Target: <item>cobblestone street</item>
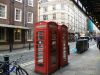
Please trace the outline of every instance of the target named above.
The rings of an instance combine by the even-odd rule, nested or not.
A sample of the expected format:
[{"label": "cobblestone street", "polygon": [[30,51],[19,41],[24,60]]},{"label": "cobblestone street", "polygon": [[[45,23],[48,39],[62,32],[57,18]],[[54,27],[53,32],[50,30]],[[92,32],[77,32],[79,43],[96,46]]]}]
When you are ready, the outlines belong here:
[{"label": "cobblestone street", "polygon": [[[100,52],[97,48],[96,43],[94,41],[90,41],[90,46],[89,50],[81,54],[79,54],[71,52],[71,54],[69,56],[69,65],[63,68],[62,68],[51,75],[67,75],[65,74],[70,75],[100,75],[100,70],[99,72],[100,68]],[[29,61],[28,63],[26,59],[23,64],[22,62],[20,63],[22,67],[28,71],[29,75],[38,75],[40,74],[36,74],[34,71],[34,58],[32,57],[33,55],[33,51],[32,49],[30,50],[25,50],[21,52],[15,51],[15,54],[14,52],[10,53],[7,54],[11,56],[9,57],[14,56],[15,56],[14,58],[19,58],[17,57],[16,56],[18,55],[20,57],[22,54],[23,56],[28,55],[25,57],[23,57],[24,61],[27,57],[27,60],[29,57]],[[75,42],[69,43],[70,46],[71,44],[70,49],[73,49],[74,48],[76,43]],[[0,55],[3,56],[2,52]],[[4,55],[6,54],[5,52]],[[15,74],[10,74],[13,75]]]}]

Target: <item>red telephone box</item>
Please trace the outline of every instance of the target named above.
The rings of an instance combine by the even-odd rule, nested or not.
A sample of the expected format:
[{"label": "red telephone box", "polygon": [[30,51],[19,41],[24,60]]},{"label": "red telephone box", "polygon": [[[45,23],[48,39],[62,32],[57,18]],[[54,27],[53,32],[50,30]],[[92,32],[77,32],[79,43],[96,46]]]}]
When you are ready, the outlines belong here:
[{"label": "red telephone box", "polygon": [[58,25],[54,22],[47,22],[41,21],[43,22],[39,22],[35,23],[34,39],[34,44],[35,52],[34,50],[35,54],[34,52],[35,58],[35,72],[37,72],[45,74],[49,74],[56,71],[58,68]]},{"label": "red telephone box", "polygon": [[68,64],[68,29],[66,25],[59,25],[58,29],[59,33],[59,57],[58,58],[59,60],[58,65],[59,63],[59,68],[64,66]]}]

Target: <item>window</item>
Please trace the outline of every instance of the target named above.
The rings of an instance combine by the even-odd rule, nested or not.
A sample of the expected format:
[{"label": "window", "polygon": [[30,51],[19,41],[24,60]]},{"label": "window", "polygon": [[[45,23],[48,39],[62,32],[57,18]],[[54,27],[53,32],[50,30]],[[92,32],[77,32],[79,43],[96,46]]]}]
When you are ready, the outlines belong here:
[{"label": "window", "polygon": [[14,41],[21,41],[21,30],[19,29],[15,29],[14,32]]},{"label": "window", "polygon": [[17,8],[15,8],[15,21],[21,21],[22,19],[22,10]]},{"label": "window", "polygon": [[4,42],[6,39],[6,29],[4,28],[0,28],[0,42]]},{"label": "window", "polygon": [[48,15],[43,15],[43,20],[48,20]]},{"label": "window", "polygon": [[57,54],[57,50],[56,52],[57,48],[57,32],[55,31],[51,31],[51,46],[50,44],[51,50],[50,49],[51,56],[50,54],[51,58],[50,56],[51,60],[51,64],[56,64]]},{"label": "window", "polygon": [[33,39],[33,32],[32,34],[33,31],[32,30],[28,30],[27,33],[27,40],[29,41]]},{"label": "window", "polygon": [[65,22],[61,22],[61,24],[65,24]]},{"label": "window", "polygon": [[44,66],[44,57],[43,59],[44,55],[44,41],[45,43],[44,36],[44,32],[42,31],[38,31],[36,35],[37,40],[36,41],[37,46],[36,44],[37,52],[37,56],[36,57],[38,61],[37,62],[39,66]]},{"label": "window", "polygon": [[28,12],[27,15],[27,22],[29,23],[33,23],[33,13],[32,12]]},{"label": "window", "polygon": [[33,7],[33,0],[28,0],[28,5]]},{"label": "window", "polygon": [[56,14],[53,14],[53,19],[56,19]]},{"label": "window", "polygon": [[77,3],[78,0],[73,0]]},{"label": "window", "polygon": [[43,7],[43,12],[47,12],[47,7]]},{"label": "window", "polygon": [[5,19],[7,18],[7,6],[5,5],[0,3],[0,18]]},{"label": "window", "polygon": [[52,9],[55,10],[56,10],[56,6],[54,5]]},{"label": "window", "polygon": [[86,12],[85,6],[84,8],[83,6],[83,10]]},{"label": "window", "polygon": [[65,14],[63,13],[61,13],[61,19],[65,19]]},{"label": "window", "polygon": [[80,1],[78,1],[78,5],[82,8],[82,5]]},{"label": "window", "polygon": [[41,0],[41,4],[42,3],[48,2],[48,0]]},{"label": "window", "polygon": [[61,4],[61,10],[64,10],[65,9],[64,4]]},{"label": "window", "polygon": [[22,3],[22,0],[14,0],[21,3]]}]

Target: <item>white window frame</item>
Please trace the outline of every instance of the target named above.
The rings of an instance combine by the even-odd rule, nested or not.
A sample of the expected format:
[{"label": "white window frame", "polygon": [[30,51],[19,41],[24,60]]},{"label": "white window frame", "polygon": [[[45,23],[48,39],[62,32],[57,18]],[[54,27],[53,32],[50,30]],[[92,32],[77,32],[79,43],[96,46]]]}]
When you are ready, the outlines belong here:
[{"label": "white window frame", "polygon": [[57,14],[54,13],[53,16],[53,20],[56,20],[57,18]]},{"label": "white window frame", "polygon": [[7,19],[7,5],[0,3],[0,5],[5,7],[5,16],[4,17],[0,17],[2,19]]},{"label": "white window frame", "polygon": [[[27,15],[27,23],[34,23],[33,22],[33,12],[28,12]],[[32,17],[31,22],[28,21],[28,14],[31,13],[32,15],[32,16],[31,19]]]},{"label": "white window frame", "polygon": [[33,7],[34,1],[35,0],[32,0],[32,4],[31,6],[29,1],[31,0],[28,0],[28,5]]},{"label": "white window frame", "polygon": [[22,3],[22,0],[14,0],[21,3]]},{"label": "white window frame", "polygon": [[47,12],[48,11],[48,7],[43,7],[43,12]]},{"label": "white window frame", "polygon": [[0,42],[6,42],[6,29],[4,27],[4,39],[2,40],[0,40]]},{"label": "white window frame", "polygon": [[15,32],[16,28],[14,31],[14,41],[21,41],[21,29],[20,32],[20,39],[18,40],[15,39]]},{"label": "white window frame", "polygon": [[[32,38],[33,35],[32,30],[28,30],[27,31],[27,41],[33,41],[33,36]],[[29,34],[30,32],[31,31],[31,34]]]},{"label": "white window frame", "polygon": [[[22,20],[22,9],[16,8],[15,9],[15,21],[19,21],[21,22]],[[20,10],[20,19],[18,20],[16,18],[16,10]]]},{"label": "white window frame", "polygon": [[56,5],[53,5],[52,8],[53,11],[57,10],[56,9]]}]

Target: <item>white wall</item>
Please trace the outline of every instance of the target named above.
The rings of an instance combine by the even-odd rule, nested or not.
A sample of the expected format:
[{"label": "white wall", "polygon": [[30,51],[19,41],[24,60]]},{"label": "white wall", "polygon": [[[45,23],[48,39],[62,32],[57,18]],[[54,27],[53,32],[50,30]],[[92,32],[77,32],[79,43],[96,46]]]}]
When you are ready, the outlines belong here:
[{"label": "white wall", "polygon": [[[56,0],[58,1],[55,0],[56,1],[54,2],[52,1],[55,1],[53,0],[48,0],[52,2],[53,2],[53,3],[43,4],[43,6],[42,5],[41,3],[41,6],[40,13],[41,11],[40,15],[41,15],[40,19],[43,20],[43,18],[42,18],[44,14],[47,14],[48,16],[48,20],[53,20],[52,17],[54,16],[51,14],[56,13],[56,20],[53,21],[55,21],[59,23],[64,22],[65,22],[66,25],[70,27],[68,28],[75,32],[83,32],[84,33],[88,31],[86,31],[87,29],[87,17],[73,4],[75,3],[73,3],[69,0],[62,0],[64,1],[60,0]],[[42,7],[44,6],[45,6],[49,9],[48,10],[47,12],[43,12],[43,8]],[[65,10],[62,10],[61,7],[61,3],[65,5],[64,6]],[[56,8],[56,10],[52,10],[52,8],[55,4]],[[62,17],[61,13],[64,13],[65,14],[64,18]],[[59,2],[60,1],[62,2]],[[70,25],[67,25],[68,24]]]}]

